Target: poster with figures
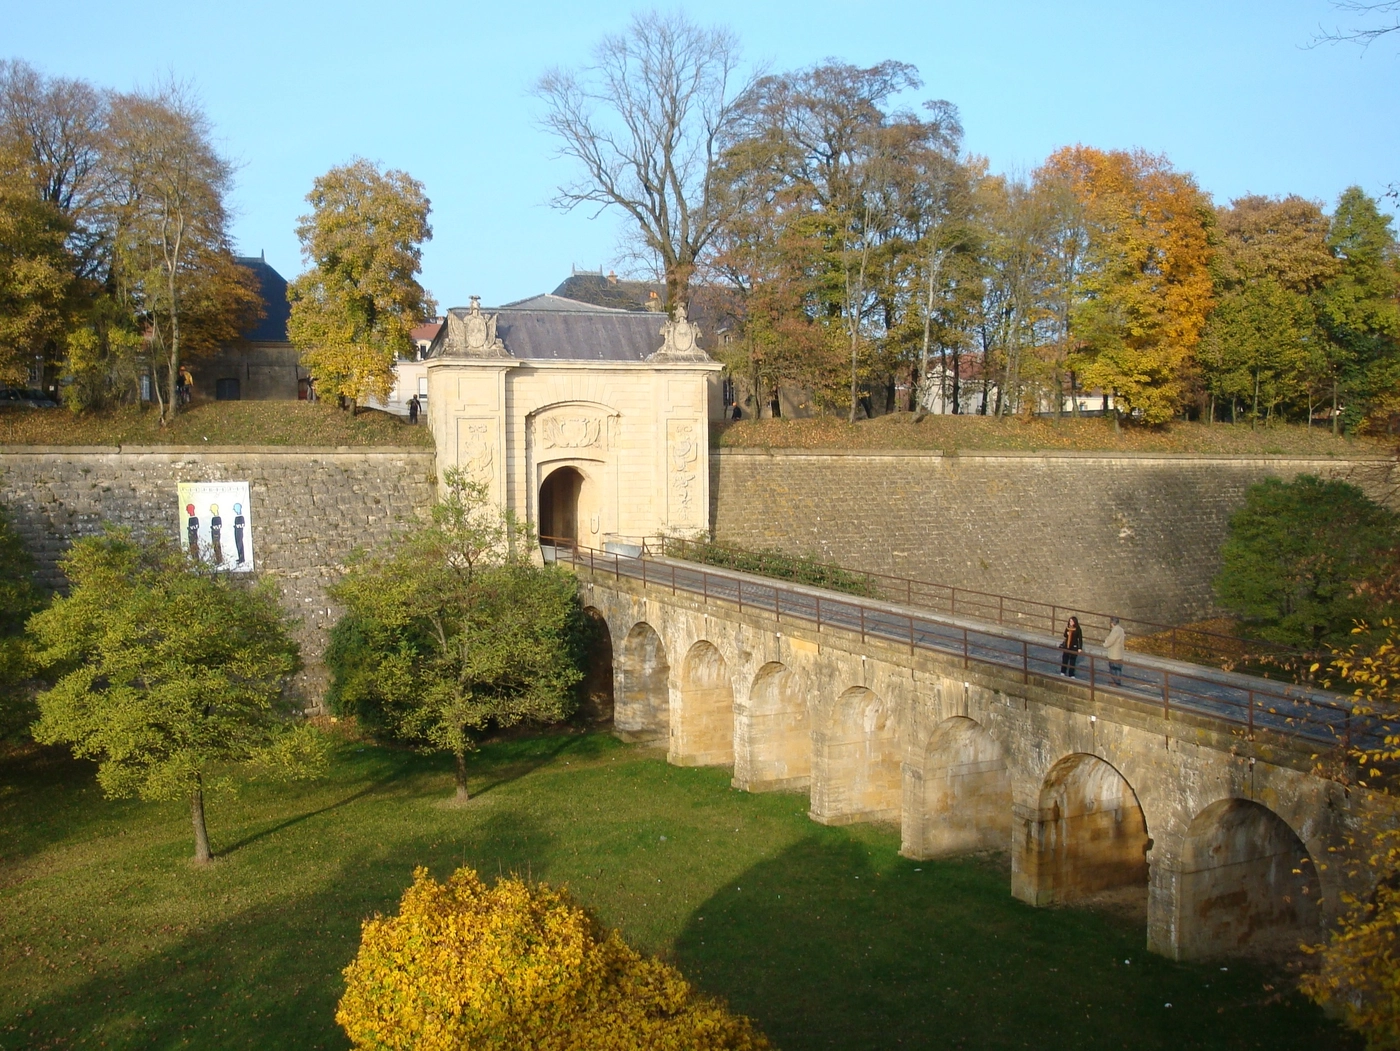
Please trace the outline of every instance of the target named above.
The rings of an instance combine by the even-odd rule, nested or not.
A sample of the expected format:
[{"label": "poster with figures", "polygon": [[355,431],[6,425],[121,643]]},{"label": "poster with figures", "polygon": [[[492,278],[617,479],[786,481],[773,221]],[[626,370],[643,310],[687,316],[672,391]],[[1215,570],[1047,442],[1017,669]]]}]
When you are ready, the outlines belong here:
[{"label": "poster with figures", "polygon": [[191,557],[215,569],[232,572],[254,572],[254,553],[249,484],[245,482],[179,482],[177,486],[179,509],[179,544]]}]

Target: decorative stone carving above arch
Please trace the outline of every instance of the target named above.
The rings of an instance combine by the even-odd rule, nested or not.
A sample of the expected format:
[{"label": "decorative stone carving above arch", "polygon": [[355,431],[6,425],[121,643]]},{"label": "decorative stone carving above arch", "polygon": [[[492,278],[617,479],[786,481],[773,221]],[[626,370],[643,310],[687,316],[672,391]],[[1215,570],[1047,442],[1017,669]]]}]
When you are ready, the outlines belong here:
[{"label": "decorative stone carving above arch", "polygon": [[621,414],[609,406],[591,402],[572,401],[551,404],[539,408],[528,415],[528,437],[536,462],[562,457],[579,457],[608,459],[613,450],[612,436]]}]

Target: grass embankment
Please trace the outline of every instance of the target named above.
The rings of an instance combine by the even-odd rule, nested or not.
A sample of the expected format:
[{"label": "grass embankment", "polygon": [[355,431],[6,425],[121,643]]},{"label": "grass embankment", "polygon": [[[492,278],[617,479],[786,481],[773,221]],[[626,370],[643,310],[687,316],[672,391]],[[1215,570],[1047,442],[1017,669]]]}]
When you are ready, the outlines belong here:
[{"label": "grass embankment", "polygon": [[888,449],[1045,451],[1052,450],[1251,455],[1372,456],[1392,454],[1394,442],[1331,435],[1325,428],[1273,424],[1253,429],[1246,424],[1173,423],[1156,429],[1125,425],[1116,433],[1111,419],[1066,417],[1061,420],[932,415],[915,424],[910,413],[898,413],[852,424],[835,417],[730,422],[715,426],[713,445],[723,448]]},{"label": "grass embankment", "polygon": [[449,763],[351,742],[341,745],[328,778],[313,785],[255,787],[209,807],[217,862],[203,871],[191,866],[187,810],[183,806],[103,801],[89,767],[39,752],[0,761],[0,1048],[343,1048],[347,1043],[332,1021],[343,968],[356,952],[361,919],[394,908],[416,864],[443,876],[465,861],[489,876],[512,870],[562,884],[640,947],[668,954],[692,979],[756,1019],[784,1051],[824,1048],[1351,1048],[1357,1044],[1289,989],[1285,977],[1247,965],[1182,965],[1145,954],[1141,926],[1108,915],[1024,906],[1010,898],[1006,871],[992,860],[913,862],[897,857],[898,835],[886,827],[825,828],[807,820],[805,796],[733,792],[727,770],[671,768],[657,755],[600,736],[551,735],[489,745],[473,762],[476,802],[463,809],[444,808],[452,780]]},{"label": "grass embankment", "polygon": [[203,401],[188,406],[165,429],[160,426],[156,410],[126,407],[75,415],[65,409],[38,409],[15,406],[0,406],[0,445],[135,446],[165,445],[322,446],[433,446],[431,433],[425,425],[412,426],[397,416],[376,410],[363,410],[354,416],[326,402],[276,401]]}]

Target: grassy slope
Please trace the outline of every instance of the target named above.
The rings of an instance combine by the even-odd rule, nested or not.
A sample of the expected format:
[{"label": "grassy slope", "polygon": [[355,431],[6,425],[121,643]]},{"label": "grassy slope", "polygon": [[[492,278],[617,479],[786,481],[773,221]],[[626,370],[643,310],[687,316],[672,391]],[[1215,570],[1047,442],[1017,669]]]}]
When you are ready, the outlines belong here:
[{"label": "grassy slope", "polygon": [[901,413],[852,424],[836,417],[743,421],[716,426],[713,444],[722,447],[871,449],[1064,450],[1234,454],[1296,454],[1346,457],[1383,455],[1394,451],[1389,444],[1375,440],[1334,437],[1324,428],[1284,425],[1252,429],[1246,425],[1176,423],[1160,428],[1124,427],[1116,433],[1109,418],[1063,418],[1058,424],[1048,419],[1002,419],[974,416],[929,416],[916,425],[911,414]]},{"label": "grassy slope", "polygon": [[489,746],[476,762],[476,804],[456,810],[436,805],[451,789],[447,764],[400,752],[345,743],[327,780],[310,786],[258,786],[210,806],[211,829],[221,860],[205,871],[190,866],[187,817],[182,806],[103,801],[87,767],[43,755],[0,762],[0,1048],[341,1048],[346,1042],[332,1021],[342,967],[354,956],[361,918],[394,907],[416,864],[443,875],[465,860],[487,874],[514,870],[562,883],[640,946],[669,954],[691,977],[755,1018],[786,1051],[822,1048],[1348,1048],[1356,1045],[1271,975],[1248,966],[1186,966],[1146,955],[1141,928],[1099,914],[1024,906],[1009,897],[1004,870],[988,861],[911,862],[897,857],[897,835],[885,827],[823,828],[807,820],[805,796],[730,791],[727,770],[670,768],[659,756],[597,736],[547,736]]},{"label": "grassy slope", "polygon": [[37,409],[9,406],[0,407],[0,445],[181,445],[432,446],[431,432],[425,425],[413,426],[393,415],[375,410],[362,411],[354,417],[326,402],[206,401],[193,404],[166,428],[160,428],[155,410],[128,407],[76,416],[64,409]]}]

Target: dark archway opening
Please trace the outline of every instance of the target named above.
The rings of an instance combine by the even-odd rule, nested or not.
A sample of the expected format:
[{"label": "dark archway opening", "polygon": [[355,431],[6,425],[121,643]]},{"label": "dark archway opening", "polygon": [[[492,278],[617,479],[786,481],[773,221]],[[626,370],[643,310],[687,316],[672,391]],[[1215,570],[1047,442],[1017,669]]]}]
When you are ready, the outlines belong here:
[{"label": "dark archway opening", "polygon": [[598,610],[592,607],[585,607],[584,612],[590,623],[591,634],[588,664],[582,687],[583,714],[589,721],[597,723],[611,723],[614,715],[614,670],[611,634],[606,621]]},{"label": "dark archway opening", "polygon": [[562,467],[551,473],[545,480],[540,490],[539,507],[539,534],[542,542],[565,541],[576,544],[578,540],[578,503],[583,481],[582,475],[573,467]]}]

